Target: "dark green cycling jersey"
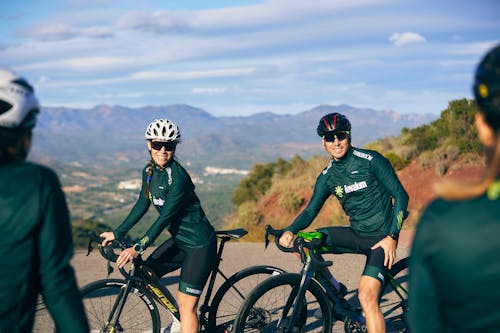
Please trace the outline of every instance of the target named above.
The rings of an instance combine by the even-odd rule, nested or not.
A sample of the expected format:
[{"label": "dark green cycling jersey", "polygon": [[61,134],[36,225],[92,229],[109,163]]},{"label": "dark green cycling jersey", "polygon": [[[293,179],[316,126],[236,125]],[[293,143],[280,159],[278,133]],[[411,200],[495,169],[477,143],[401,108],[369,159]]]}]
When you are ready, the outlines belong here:
[{"label": "dark green cycling jersey", "polygon": [[405,218],[408,201],[408,196],[400,182],[389,161],[380,154],[374,151],[350,147],[344,157],[337,161],[333,159],[317,178],[312,197],[307,206],[287,229],[295,233],[308,227],[319,212],[330,195],[334,195],[339,201],[350,220],[351,227],[358,234],[364,236],[372,236],[392,234],[398,234],[402,226],[403,220]]},{"label": "dark green cycling jersey", "polygon": [[435,200],[427,208],[418,224],[412,247],[410,263],[409,323],[411,332],[439,333],[454,332],[500,332],[500,240],[500,181],[496,181],[490,188],[487,194],[470,200],[459,201]]},{"label": "dark green cycling jersey", "polygon": [[88,327],[74,273],[70,263],[73,252],[69,215],[64,196],[56,175],[49,169],[29,162],[15,161],[0,164],[0,247],[0,333],[31,332],[38,293],[42,294],[46,304],[60,332],[88,332]]},{"label": "dark green cycling jersey", "polygon": [[163,230],[167,229],[177,244],[189,247],[202,247],[208,245],[215,235],[214,229],[208,220],[202,208],[199,200],[194,190],[195,186],[186,170],[177,162],[177,161],[173,160],[163,170],[155,165],[150,184],[150,194],[148,199],[144,194],[147,182],[147,165],[143,170],[141,194],[128,216],[124,221],[114,232],[116,238],[122,238],[144,215],[152,203],[160,214],[156,221],[147,231],[140,241],[143,248],[150,246]]}]

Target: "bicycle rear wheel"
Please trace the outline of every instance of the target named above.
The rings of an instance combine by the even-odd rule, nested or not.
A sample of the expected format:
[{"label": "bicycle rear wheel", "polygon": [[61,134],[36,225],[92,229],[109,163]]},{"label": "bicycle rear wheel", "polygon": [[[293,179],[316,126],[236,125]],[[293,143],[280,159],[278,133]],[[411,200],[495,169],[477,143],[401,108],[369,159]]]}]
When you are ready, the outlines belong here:
[{"label": "bicycle rear wheel", "polygon": [[120,279],[107,279],[94,282],[82,288],[82,296],[84,305],[89,323],[91,333],[96,332],[133,332],[142,333],[147,332],[160,333],[160,319],[157,307],[154,301],[142,287],[138,286],[133,286],[127,296],[125,304],[118,320],[114,320],[110,323],[108,320],[119,297],[123,297],[123,292],[126,287],[127,281]]},{"label": "bicycle rear wheel", "polygon": [[250,292],[261,282],[271,276],[285,273],[285,271],[277,267],[261,265],[263,266],[252,266],[244,269],[236,273],[221,285],[214,297],[210,305],[209,322],[210,327],[209,332],[223,331],[232,325],[239,309],[241,305]]},{"label": "bicycle rear wheel", "polygon": [[386,332],[408,332],[406,317],[408,309],[407,296],[408,298],[408,281],[409,277],[408,272],[408,258],[403,258],[394,264],[394,266],[389,271],[380,296],[380,307],[386,322]]},{"label": "bicycle rear wheel", "polygon": [[307,332],[330,333],[332,328],[331,303],[321,286],[317,282],[313,280],[306,291],[303,300],[297,309],[298,313],[297,320],[292,323],[291,319],[293,308],[296,304],[296,295],[299,288],[302,276],[299,274],[287,273],[271,277],[264,281],[255,288],[242,305],[236,318],[233,333],[254,332]]}]

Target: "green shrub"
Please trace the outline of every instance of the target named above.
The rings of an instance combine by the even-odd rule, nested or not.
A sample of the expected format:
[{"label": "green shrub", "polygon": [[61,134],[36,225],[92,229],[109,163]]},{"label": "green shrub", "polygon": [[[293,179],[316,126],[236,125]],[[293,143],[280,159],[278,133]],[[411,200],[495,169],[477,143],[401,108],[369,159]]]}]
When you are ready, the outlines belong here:
[{"label": "green shrub", "polygon": [[291,192],[287,192],[280,197],[279,202],[278,202],[280,206],[284,208],[290,213],[294,213],[298,212],[304,201],[303,198],[302,198],[295,193]]},{"label": "green shrub", "polygon": [[407,166],[409,163],[409,161],[401,157],[395,153],[394,152],[390,152],[386,154],[385,155],[385,156],[389,161],[395,170],[400,170]]}]

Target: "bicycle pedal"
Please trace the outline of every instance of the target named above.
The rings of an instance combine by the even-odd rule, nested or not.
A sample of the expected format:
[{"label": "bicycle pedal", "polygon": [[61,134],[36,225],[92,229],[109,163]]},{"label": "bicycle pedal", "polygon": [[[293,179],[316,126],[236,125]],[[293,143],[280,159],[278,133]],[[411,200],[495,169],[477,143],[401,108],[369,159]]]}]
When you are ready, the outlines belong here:
[{"label": "bicycle pedal", "polygon": [[355,333],[367,333],[366,325],[360,323],[352,320],[348,317],[347,316],[344,320],[344,325],[346,332]]},{"label": "bicycle pedal", "polygon": [[233,324],[232,322],[230,323],[225,324],[223,329],[222,332],[223,333],[231,333],[233,330]]}]

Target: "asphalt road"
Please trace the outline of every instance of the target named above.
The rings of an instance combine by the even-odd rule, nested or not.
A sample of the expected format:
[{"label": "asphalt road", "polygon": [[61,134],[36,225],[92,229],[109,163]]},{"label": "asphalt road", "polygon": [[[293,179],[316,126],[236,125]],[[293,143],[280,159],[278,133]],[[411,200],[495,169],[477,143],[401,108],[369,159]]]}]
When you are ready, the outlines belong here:
[{"label": "asphalt road", "polygon": [[[281,252],[272,244],[265,250],[262,243],[228,242],[224,251],[223,260],[221,264],[221,270],[228,276],[244,268],[254,265],[258,265],[267,264],[279,267],[290,272],[299,272],[301,267],[300,262],[294,255]],[[76,250],[72,263],[75,270],[78,283],[80,287],[97,280],[107,278],[107,263],[100,255],[97,250],[93,251],[88,257],[85,250]],[[354,297],[360,275],[364,266],[365,257],[361,255],[351,254],[342,254],[340,255],[327,255],[326,259],[333,261],[332,269],[337,279],[346,285]],[[412,232],[404,232],[401,236],[398,248],[398,258],[402,258],[408,255]],[[168,288],[175,294],[177,289],[177,282],[178,272],[174,272],[161,279],[166,283]],[[334,326],[334,332],[343,332],[343,323],[337,322]],[[165,326],[167,322],[170,322],[170,315],[162,314],[162,326]],[[114,277],[121,278],[121,274],[116,270],[109,277]],[[43,329],[38,332],[44,332]]]}]

